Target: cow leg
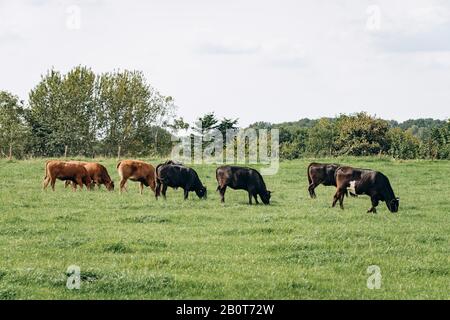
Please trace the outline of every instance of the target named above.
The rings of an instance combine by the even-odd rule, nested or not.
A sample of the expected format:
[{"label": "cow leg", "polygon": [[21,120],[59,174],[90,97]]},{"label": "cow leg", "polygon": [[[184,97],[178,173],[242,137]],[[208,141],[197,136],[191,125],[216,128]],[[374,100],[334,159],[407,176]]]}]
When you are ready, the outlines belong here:
[{"label": "cow leg", "polygon": [[80,187],[80,191],[84,190],[83,189],[83,182],[81,178],[77,178],[76,181],[76,182]]},{"label": "cow leg", "polygon": [[155,179],[149,179],[146,181],[150,182],[148,184],[153,192],[154,193],[156,194],[156,184]]},{"label": "cow leg", "polygon": [[54,192],[55,190],[55,186],[56,178],[51,178],[51,187]]},{"label": "cow leg", "polygon": [[343,192],[341,192],[339,200],[340,207],[343,211],[344,209],[343,201],[344,199],[345,193]]},{"label": "cow leg", "polygon": [[255,194],[257,193],[253,194],[254,200],[255,198],[255,203],[258,204],[259,204],[259,202],[257,198],[257,194]]},{"label": "cow leg", "polygon": [[167,185],[163,184],[162,191],[163,198],[166,199],[166,197]]},{"label": "cow leg", "polygon": [[66,189],[70,184],[70,181],[68,180],[66,180],[64,184],[65,186]]},{"label": "cow leg", "polygon": [[224,194],[225,196],[226,188],[228,187],[224,186],[226,187],[219,188],[219,190],[221,198],[221,202],[224,203],[225,201]]},{"label": "cow leg", "polygon": [[314,199],[315,197],[316,199],[315,188],[317,187],[314,183],[313,181],[309,186],[308,189],[310,196],[310,197]]},{"label": "cow leg", "polygon": [[338,191],[336,191],[335,196],[334,194],[332,206],[333,208],[335,207],[338,200],[339,200]]},{"label": "cow leg", "polygon": [[126,183],[126,179],[123,179],[123,177],[120,181],[120,190],[119,188],[120,192],[119,190],[120,194],[121,194],[123,190]]},{"label": "cow leg", "polygon": [[156,187],[155,196],[157,200],[159,196],[160,196],[161,188],[161,181],[158,179],[157,179],[156,183]]},{"label": "cow leg", "polygon": [[140,190],[140,193],[142,196],[143,192],[144,185],[141,181],[139,186]]},{"label": "cow leg", "polygon": [[100,188],[100,186],[102,181],[100,176],[96,175],[95,175],[92,180],[93,187],[94,189],[96,184],[97,185],[99,190]]},{"label": "cow leg", "polygon": [[184,188],[184,200],[187,200],[189,195],[189,189],[187,186],[185,190]]},{"label": "cow leg", "polygon": [[367,213],[377,213],[377,209],[376,208],[379,204],[379,200],[373,197],[371,197],[372,206],[368,211]]},{"label": "cow leg", "polygon": [[44,178],[43,187],[44,190],[46,190],[50,181],[50,179],[51,178],[48,177]]},{"label": "cow leg", "polygon": [[343,202],[344,197],[345,193],[345,190],[338,189],[335,194],[334,197],[332,207],[334,208],[336,205],[338,201],[339,201],[341,209],[344,209]]},{"label": "cow leg", "polygon": [[250,205],[252,205],[252,201],[253,195],[255,195],[258,193],[256,192],[254,187],[250,187],[248,190],[249,202]]}]

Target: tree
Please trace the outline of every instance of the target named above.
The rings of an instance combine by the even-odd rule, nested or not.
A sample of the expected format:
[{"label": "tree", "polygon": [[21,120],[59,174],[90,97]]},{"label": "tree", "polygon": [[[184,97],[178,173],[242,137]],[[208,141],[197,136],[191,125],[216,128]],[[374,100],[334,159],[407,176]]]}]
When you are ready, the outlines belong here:
[{"label": "tree", "polygon": [[295,159],[299,158],[304,155],[306,151],[308,138],[309,133],[307,128],[301,127],[291,128],[286,129],[284,128],[280,128],[280,157],[287,159]]},{"label": "tree", "polygon": [[420,140],[412,134],[409,130],[405,131],[398,127],[390,129],[387,135],[389,142],[389,153],[392,157],[400,159],[416,159],[419,153]]},{"label": "tree", "polygon": [[213,112],[205,114],[201,117],[199,117],[192,128],[195,132],[201,134],[199,135],[203,135],[207,133],[211,130],[216,128],[219,121]]},{"label": "tree", "polygon": [[95,74],[89,69],[85,67],[76,67],[64,76],[59,71],[51,70],[43,77],[38,85],[30,92],[29,99],[30,110],[27,119],[33,137],[30,148],[37,155],[49,156],[62,155],[68,148],[72,154],[79,154],[86,155],[91,154],[98,127],[98,121],[97,117],[99,113],[97,109],[95,87]]},{"label": "tree", "polygon": [[24,139],[27,133],[27,129],[24,122],[24,109],[22,104],[19,100],[18,97],[4,91],[0,91],[0,149],[3,154],[5,154],[4,149],[6,147],[9,159],[12,159],[13,153],[20,157],[22,153],[25,142]]},{"label": "tree", "polygon": [[223,118],[220,122],[215,128],[219,130],[225,138],[227,130],[235,130],[237,129],[238,119],[235,119]]},{"label": "tree", "polygon": [[338,131],[335,122],[327,118],[321,118],[309,131],[309,137],[307,147],[307,151],[315,155],[315,156],[324,155],[332,156],[336,150],[335,142],[338,136]]},{"label": "tree", "polygon": [[340,153],[338,154],[359,156],[372,155],[378,154],[382,152],[387,152],[388,148],[388,143],[386,135],[389,128],[389,124],[387,121],[373,117],[364,112],[363,112],[348,116],[343,114],[338,118],[337,123],[339,134],[337,142],[337,147]]},{"label": "tree", "polygon": [[[122,72],[107,73],[100,76],[98,83],[98,101],[100,113],[99,119],[101,131],[99,135],[106,153],[116,150],[120,150],[124,153],[129,154],[139,153],[144,151],[148,154],[150,152],[151,146],[148,139],[143,139],[142,132],[149,132],[151,127],[157,125],[159,120],[164,118],[167,113],[171,100],[161,95],[158,91],[148,84],[146,79],[142,72],[126,70]],[[157,137],[157,131],[154,136]]]},{"label": "tree", "polygon": [[177,130],[181,130],[185,131],[189,129],[189,123],[185,122],[183,118],[181,117],[173,119],[172,123],[169,123],[167,127],[173,130],[175,133],[179,131]]}]

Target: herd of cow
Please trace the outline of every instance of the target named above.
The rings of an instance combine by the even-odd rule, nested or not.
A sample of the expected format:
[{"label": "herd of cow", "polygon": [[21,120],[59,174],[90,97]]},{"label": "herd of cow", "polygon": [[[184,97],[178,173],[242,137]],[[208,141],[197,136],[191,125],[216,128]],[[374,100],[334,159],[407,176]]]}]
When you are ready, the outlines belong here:
[{"label": "herd of cow", "polygon": [[[315,189],[318,185],[335,186],[336,190],[333,201],[333,208],[339,200],[340,208],[344,209],[343,204],[344,196],[348,195],[355,196],[364,194],[370,196],[372,205],[368,213],[376,213],[376,208],[380,201],[384,201],[391,212],[397,212],[399,207],[399,198],[396,197],[387,177],[380,172],[364,169],[360,169],[332,164],[311,163],[308,167],[307,173],[309,184],[308,190],[311,198],[316,198]],[[144,187],[150,187],[157,198],[161,195],[166,199],[167,188],[182,188],[184,192],[184,200],[188,198],[189,192],[195,192],[198,197],[206,200],[207,194],[207,189],[202,183],[196,171],[178,162],[170,160],[155,167],[142,161],[134,160],[122,160],[117,165],[117,170],[120,177],[120,193],[125,189],[128,180],[140,182],[140,193],[142,194]],[[114,191],[114,184],[106,168],[102,164],[91,162],[50,160],[46,162],[45,168],[44,189],[50,184],[54,191],[56,179],[64,181],[66,186],[72,185],[74,191],[78,186],[82,189],[83,185],[92,190],[96,184],[99,189],[102,184],[110,191]],[[217,189],[223,202],[227,187],[237,190],[244,190],[248,191],[249,205],[254,200],[258,204],[258,196],[264,204],[270,204],[271,191],[267,190],[263,177],[257,170],[251,168],[225,165],[216,168]]]}]

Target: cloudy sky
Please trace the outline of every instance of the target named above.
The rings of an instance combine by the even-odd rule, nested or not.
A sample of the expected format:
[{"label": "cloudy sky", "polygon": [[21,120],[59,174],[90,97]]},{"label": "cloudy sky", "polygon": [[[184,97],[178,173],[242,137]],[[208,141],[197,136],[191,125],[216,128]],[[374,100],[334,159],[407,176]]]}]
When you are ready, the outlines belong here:
[{"label": "cloudy sky", "polygon": [[290,0],[272,1],[250,0],[131,1],[95,0],[0,0],[0,90],[8,90],[26,99],[29,91],[49,68],[53,67],[64,72],[77,65],[88,65],[97,73],[119,69],[142,69],[151,84],[165,94],[175,97],[179,115],[191,121],[204,112],[215,111],[218,116],[238,117],[242,126],[258,120],[272,122],[291,121],[306,117],[314,118],[364,110],[381,117],[399,120],[422,117],[450,118],[450,1],[446,0],[324,0],[308,1]]}]

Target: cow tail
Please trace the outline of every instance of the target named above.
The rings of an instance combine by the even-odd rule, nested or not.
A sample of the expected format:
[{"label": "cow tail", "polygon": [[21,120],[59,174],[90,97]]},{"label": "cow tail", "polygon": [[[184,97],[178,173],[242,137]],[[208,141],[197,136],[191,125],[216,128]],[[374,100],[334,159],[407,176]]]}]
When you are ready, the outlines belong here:
[{"label": "cow tail", "polygon": [[220,185],[218,177],[218,172],[219,168],[217,168],[216,171],[216,179],[218,183],[218,187],[217,187],[216,191],[220,191],[221,187],[220,189]]},{"label": "cow tail", "polygon": [[48,175],[49,177],[48,170],[48,165],[50,161],[49,159],[47,162],[46,160],[45,167],[45,175],[44,179],[47,179]]},{"label": "cow tail", "polygon": [[156,167],[155,171],[156,175],[157,177],[158,175],[158,169],[164,164],[158,164]]},{"label": "cow tail", "polygon": [[312,180],[310,176],[310,169],[312,165],[313,164],[309,164],[308,168],[307,169],[307,174],[309,185],[313,184],[312,183]]}]

